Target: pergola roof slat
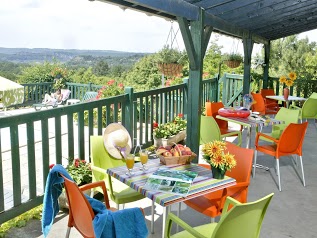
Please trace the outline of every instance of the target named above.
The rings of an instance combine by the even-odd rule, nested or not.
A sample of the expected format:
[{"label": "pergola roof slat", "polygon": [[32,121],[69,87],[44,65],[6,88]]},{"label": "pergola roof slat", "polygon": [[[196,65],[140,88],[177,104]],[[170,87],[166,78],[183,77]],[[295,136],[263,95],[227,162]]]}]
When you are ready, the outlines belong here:
[{"label": "pergola roof slat", "polygon": [[242,37],[249,36],[258,43],[266,43],[270,40],[281,38],[291,35],[297,34],[317,28],[317,21],[315,21],[317,14],[317,4],[316,0],[98,0],[119,6],[122,8],[129,8],[146,13],[148,15],[154,15],[168,19],[175,20],[180,17],[184,18],[190,21],[195,21],[199,19],[200,8],[204,9],[205,13],[205,24],[213,27],[215,32],[242,38]]}]

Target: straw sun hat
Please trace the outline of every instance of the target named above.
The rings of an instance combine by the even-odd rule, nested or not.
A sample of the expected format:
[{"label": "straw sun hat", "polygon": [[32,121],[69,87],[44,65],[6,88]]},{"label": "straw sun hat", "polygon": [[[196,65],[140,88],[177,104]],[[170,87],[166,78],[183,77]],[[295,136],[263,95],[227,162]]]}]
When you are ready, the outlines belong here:
[{"label": "straw sun hat", "polygon": [[125,127],[120,124],[116,123],[110,123],[106,128],[104,132],[103,139],[104,137],[104,145],[108,153],[112,156],[117,159],[121,159],[130,153],[132,145],[131,140],[131,138],[128,132]]}]

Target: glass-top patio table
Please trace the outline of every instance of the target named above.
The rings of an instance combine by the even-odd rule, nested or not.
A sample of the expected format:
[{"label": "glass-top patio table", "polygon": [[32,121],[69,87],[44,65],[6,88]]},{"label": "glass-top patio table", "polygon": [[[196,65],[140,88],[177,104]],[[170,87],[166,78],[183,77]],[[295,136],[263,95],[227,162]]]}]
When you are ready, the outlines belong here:
[{"label": "glass-top patio table", "polygon": [[[141,163],[136,163],[133,170],[134,174],[130,176],[126,174],[127,170],[126,166],[122,166],[113,168],[107,170],[108,175],[112,176],[144,195],[146,197],[151,199],[153,203],[155,202],[163,207],[163,224],[162,237],[164,237],[164,231],[167,214],[170,209],[170,205],[174,204],[218,190],[232,186],[236,184],[236,179],[226,176],[223,180],[219,180],[212,178],[211,170],[205,168],[194,164],[181,165],[179,164],[165,166],[170,169],[181,170],[187,170],[197,172],[198,176],[194,180],[190,188],[188,195],[184,197],[179,195],[174,194],[155,191],[144,189],[144,186],[146,182],[148,177],[154,172],[164,165],[161,164],[159,159],[150,159],[147,164],[148,170],[144,172],[140,170],[141,166]],[[154,228],[155,227],[151,226],[151,232],[154,233]],[[154,214],[152,210],[152,215]]]},{"label": "glass-top patio table", "polygon": [[293,96],[288,96],[288,97],[287,101],[284,97],[285,96],[271,95],[270,96],[266,96],[266,98],[272,99],[274,100],[286,102],[286,108],[289,108],[289,103],[292,101],[304,101],[308,99],[305,98]]}]

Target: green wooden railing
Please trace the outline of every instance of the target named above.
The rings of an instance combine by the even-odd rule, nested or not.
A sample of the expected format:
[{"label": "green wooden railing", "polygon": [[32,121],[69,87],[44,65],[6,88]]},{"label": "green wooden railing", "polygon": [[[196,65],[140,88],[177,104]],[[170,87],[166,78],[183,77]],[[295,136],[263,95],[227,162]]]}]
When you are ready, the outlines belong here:
[{"label": "green wooden railing", "polygon": [[[218,88],[219,93],[218,94],[219,96],[217,101],[221,101],[227,106],[231,106],[242,105],[243,76],[244,75],[238,75],[226,73],[220,78]],[[313,92],[317,92],[317,80],[313,80],[297,79],[297,84],[291,87],[290,88],[290,95],[303,97],[306,98],[310,96]],[[276,95],[282,95],[283,89],[283,85],[281,85],[278,78],[270,77],[268,82],[269,88],[273,88]],[[259,90],[261,89],[263,84],[263,80],[251,83]],[[251,84],[250,89],[253,88]]]},{"label": "green wooden railing", "polygon": [[[136,138],[134,145],[140,144],[145,147],[153,144],[153,122],[162,123],[173,120],[180,112],[186,116],[187,92],[187,80],[183,84],[144,92],[138,92],[134,93],[132,88],[126,88],[123,95],[82,103],[39,111],[32,111],[26,114],[10,115],[10,110],[7,111],[8,115],[0,118],[0,224],[42,203],[46,178],[49,171],[49,165],[58,163],[67,164],[67,158],[80,158],[90,162],[90,135],[102,135],[105,127],[112,122],[121,122],[130,133],[132,138]],[[32,84],[25,85],[28,100],[41,100],[41,96],[53,89],[51,83],[43,83],[37,86]],[[204,92],[202,97],[206,99],[214,98],[217,90],[217,80],[203,80],[203,86]],[[98,86],[89,87],[89,85],[68,84],[67,86],[78,99],[85,90],[90,91],[98,90]]]},{"label": "green wooden railing", "polygon": [[[27,105],[41,102],[43,99],[45,94],[47,93],[49,94],[55,91],[54,87],[53,89],[54,83],[52,82],[44,82],[42,83],[34,83],[20,84],[25,87],[24,88],[24,100],[23,104]],[[102,86],[93,84],[91,83],[87,84],[71,83],[67,82],[65,87],[71,91],[70,98],[75,99],[82,99],[84,95],[87,91],[92,91],[97,92],[100,88],[101,90]]]}]

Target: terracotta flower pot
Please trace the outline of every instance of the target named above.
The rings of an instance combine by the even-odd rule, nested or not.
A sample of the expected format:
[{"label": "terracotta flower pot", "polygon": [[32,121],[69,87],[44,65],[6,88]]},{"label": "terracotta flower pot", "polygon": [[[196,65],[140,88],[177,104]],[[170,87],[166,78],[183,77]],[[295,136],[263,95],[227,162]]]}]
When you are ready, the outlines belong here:
[{"label": "terracotta flower pot", "polygon": [[285,100],[288,100],[289,94],[289,88],[285,87],[283,90],[283,95]]}]

